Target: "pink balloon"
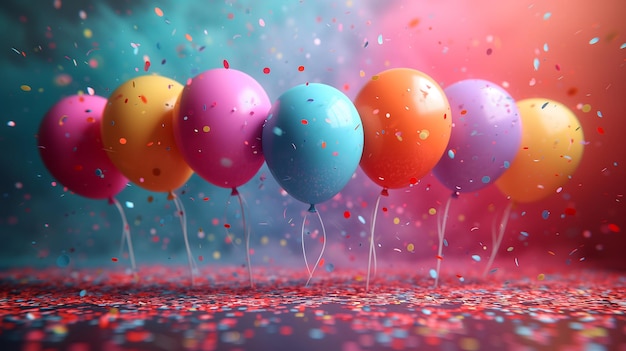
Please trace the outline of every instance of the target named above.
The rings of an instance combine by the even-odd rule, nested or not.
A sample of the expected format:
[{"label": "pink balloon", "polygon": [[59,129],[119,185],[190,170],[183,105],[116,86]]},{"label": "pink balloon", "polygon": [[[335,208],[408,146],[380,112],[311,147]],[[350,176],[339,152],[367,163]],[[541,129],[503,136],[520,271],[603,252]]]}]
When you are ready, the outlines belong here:
[{"label": "pink balloon", "polygon": [[102,113],[107,102],[105,97],[86,95],[75,95],[64,98],[51,107],[42,120],[38,135],[38,141],[39,151],[44,164],[53,176],[62,184],[72,191],[87,198],[98,199],[112,198],[124,188],[129,181],[115,167],[108,157],[102,143],[100,131]]},{"label": "pink balloon", "polygon": [[233,189],[247,182],[258,172],[264,161],[261,145],[262,128],[272,104],[264,89],[254,78],[240,71],[232,69],[212,69],[197,75],[183,90],[176,105],[173,127],[176,141],[185,160],[194,171],[207,181],[218,186]]}]

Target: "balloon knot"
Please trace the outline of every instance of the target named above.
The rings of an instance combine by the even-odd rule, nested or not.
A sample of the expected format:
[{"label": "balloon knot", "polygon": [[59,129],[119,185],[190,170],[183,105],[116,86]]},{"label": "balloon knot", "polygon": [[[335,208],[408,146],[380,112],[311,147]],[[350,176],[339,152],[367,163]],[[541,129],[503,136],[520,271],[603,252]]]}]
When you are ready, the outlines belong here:
[{"label": "balloon knot", "polygon": [[308,210],[308,212],[314,213],[318,211],[317,210],[314,204],[310,204],[310,206]]},{"label": "balloon knot", "polygon": [[168,191],[167,200],[173,200],[177,197],[176,196],[171,190],[169,193]]},{"label": "balloon knot", "polygon": [[239,192],[236,187],[233,187],[231,192],[231,196],[238,196],[239,194]]},{"label": "balloon knot", "polygon": [[381,191],[381,196],[389,196],[388,190],[389,189],[385,187],[385,189],[384,187]]},{"label": "balloon knot", "polygon": [[109,197],[108,200],[108,204],[111,205],[115,203],[114,200],[114,198],[113,197]]}]

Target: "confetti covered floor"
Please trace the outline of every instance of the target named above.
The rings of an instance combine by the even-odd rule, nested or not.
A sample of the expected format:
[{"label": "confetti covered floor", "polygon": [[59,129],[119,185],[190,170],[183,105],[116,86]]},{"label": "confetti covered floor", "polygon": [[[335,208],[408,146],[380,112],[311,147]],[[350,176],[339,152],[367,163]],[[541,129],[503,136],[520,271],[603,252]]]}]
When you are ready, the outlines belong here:
[{"label": "confetti covered floor", "polygon": [[14,269],[1,273],[0,290],[0,349],[5,350],[131,350],[340,350],[344,351],[379,350],[626,350],[626,276],[605,271],[587,271],[565,276],[548,274],[533,277],[492,275],[487,280],[467,279],[462,282],[452,275],[437,289],[432,288],[432,280],[417,276],[408,270],[379,271],[369,291],[365,292],[362,272],[348,271],[316,276],[309,287],[304,287],[307,276],[302,271],[273,267],[255,267],[255,288],[248,287],[246,270],[242,267],[224,266],[200,271],[192,288],[185,267],[153,266],[142,267],[136,276],[120,270],[97,269],[65,270],[56,268],[42,269]]}]

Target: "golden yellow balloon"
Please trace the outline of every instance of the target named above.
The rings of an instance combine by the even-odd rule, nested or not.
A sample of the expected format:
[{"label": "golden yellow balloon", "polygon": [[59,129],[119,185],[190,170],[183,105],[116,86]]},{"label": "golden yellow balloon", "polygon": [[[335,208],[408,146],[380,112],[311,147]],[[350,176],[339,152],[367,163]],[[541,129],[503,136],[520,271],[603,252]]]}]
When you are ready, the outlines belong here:
[{"label": "golden yellow balloon", "polygon": [[510,197],[513,201],[526,203],[539,200],[556,193],[557,189],[565,184],[576,170],[582,158],[584,137],[582,127],[574,113],[561,103],[547,99],[533,98],[517,102],[522,122],[522,137],[521,148],[511,164],[509,169],[496,181],[496,185],[503,194]]},{"label": "golden yellow balloon", "polygon": [[184,160],[175,142],[172,126],[174,107],[184,86],[173,80],[159,76],[140,76],[127,81],[117,88],[111,95],[103,112],[102,129],[103,144],[111,160],[118,169],[134,183],[150,191],[171,193],[182,185],[189,179],[193,172]]}]

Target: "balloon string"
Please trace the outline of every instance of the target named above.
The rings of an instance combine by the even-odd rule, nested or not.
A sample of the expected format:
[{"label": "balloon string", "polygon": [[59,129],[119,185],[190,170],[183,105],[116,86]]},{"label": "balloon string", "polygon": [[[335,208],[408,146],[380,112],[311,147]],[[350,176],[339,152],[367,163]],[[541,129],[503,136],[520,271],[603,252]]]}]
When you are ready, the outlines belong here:
[{"label": "balloon string", "polygon": [[173,200],[177,209],[182,231],[186,249],[187,253],[188,263],[190,271],[191,284],[194,285],[195,281],[195,274],[198,269],[192,255],[188,238],[187,229],[187,224],[186,215],[182,201],[176,196],[173,199]]},{"label": "balloon string", "polygon": [[381,198],[383,195],[382,191],[378,196],[372,214],[369,249],[368,264],[366,282],[366,291],[368,291],[369,287],[371,271],[372,257],[374,260],[374,267],[375,273],[377,268],[376,259],[374,235],[375,233],[376,220]]},{"label": "balloon string", "polygon": [[443,217],[439,217],[437,221],[438,237],[438,248],[436,270],[436,274],[434,286],[435,288],[438,287],[439,278],[440,274],[441,262],[443,259],[443,246],[448,217],[449,209],[452,198],[452,196],[450,196],[447,201],[444,210]]},{"label": "balloon string", "polygon": [[[309,277],[305,285],[306,286],[308,286],[314,274],[314,273],[322,258],[325,250],[327,238],[326,235],[325,227],[320,214],[319,211],[315,210],[315,214],[316,213],[321,226],[323,236],[322,241],[323,239],[322,247],[319,255],[313,268],[310,270]],[[308,269],[308,265],[307,263],[307,267]]]},{"label": "balloon string", "polygon": [[122,240],[120,250],[120,256],[122,256],[124,244],[125,240],[127,242],[129,251],[129,255],[131,262],[131,267],[133,272],[136,272],[136,264],[135,260],[134,251],[131,238],[129,225],[123,208],[120,203],[116,198],[112,198],[112,200],[120,214],[123,223],[123,227]]},{"label": "balloon string", "polygon": [[513,204],[513,201],[510,201],[504,210],[498,230],[494,226],[492,229],[492,250],[491,255],[483,273],[483,278],[485,278],[489,272],[494,262],[495,258],[504,236],[510,215]]},{"label": "balloon string", "polygon": [[244,206],[245,201],[239,192],[235,189],[233,189],[233,194],[237,196],[239,202],[242,215],[242,219],[244,235],[246,251],[246,262],[247,264],[250,283],[250,287],[252,288],[254,287],[252,270],[250,254],[250,235],[246,220]]},{"label": "balloon string", "polygon": [[309,278],[311,275],[311,270],[308,263],[307,256],[305,248],[304,231],[305,233],[305,224],[308,216],[308,212],[307,212],[304,217],[302,222],[301,235],[301,240],[303,255],[304,262],[307,269],[307,273],[309,274]]}]

